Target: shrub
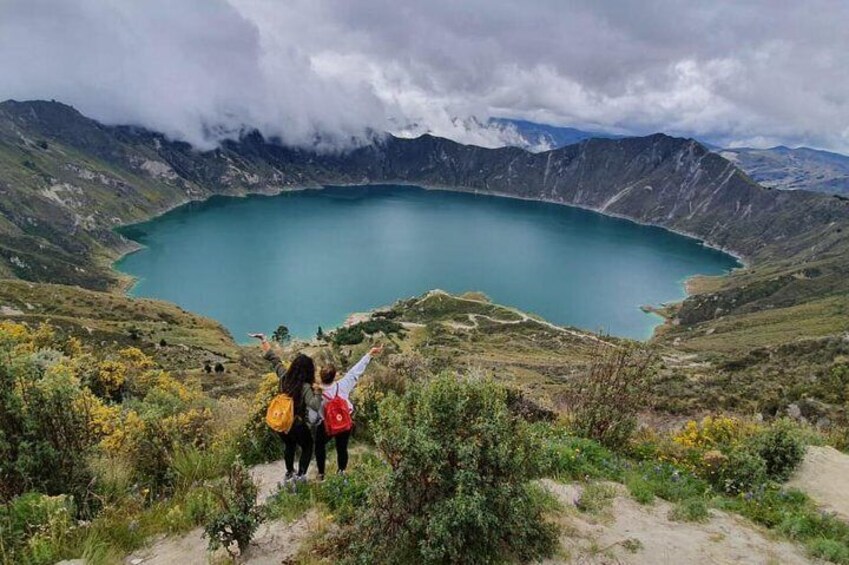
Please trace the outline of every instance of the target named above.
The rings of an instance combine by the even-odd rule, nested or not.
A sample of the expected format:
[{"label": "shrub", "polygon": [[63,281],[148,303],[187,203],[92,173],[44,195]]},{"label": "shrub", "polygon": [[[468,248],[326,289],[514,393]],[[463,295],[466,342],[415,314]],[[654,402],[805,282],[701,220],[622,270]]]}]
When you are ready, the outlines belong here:
[{"label": "shrub", "polygon": [[766,475],[771,479],[784,482],[800,464],[804,458],[805,446],[795,423],[787,419],[781,419],[773,423],[767,428],[753,438],[753,448],[765,462],[766,468]]},{"label": "shrub", "polygon": [[332,342],[337,345],[355,345],[360,343],[365,340],[365,335],[372,335],[376,333],[381,332],[387,335],[396,334],[403,334],[404,328],[400,323],[387,319],[371,319],[349,326],[340,328],[332,333]]},{"label": "shrub", "polygon": [[747,449],[737,449],[731,451],[720,465],[719,472],[710,477],[715,486],[725,493],[733,495],[752,491],[767,482],[767,469],[766,462],[754,451]]},{"label": "shrub", "polygon": [[357,563],[444,562],[484,563],[512,558],[524,560],[546,556],[557,543],[554,528],[543,520],[543,506],[527,484],[534,472],[532,439],[524,423],[513,418],[507,409],[505,389],[487,381],[473,382],[444,374],[429,382],[413,385],[402,398],[389,396],[381,405],[375,438],[378,447],[391,466],[391,471],[368,492],[368,506],[357,515],[344,555]]},{"label": "shrub", "polygon": [[638,473],[629,473],[626,477],[625,483],[632,497],[640,504],[651,504],[654,500],[655,494],[651,484]]},{"label": "shrub", "polygon": [[318,492],[318,499],[327,505],[334,514],[337,521],[341,523],[349,523],[365,505],[368,499],[369,489],[373,484],[379,484],[382,478],[388,471],[387,465],[375,456],[366,456],[361,459],[353,470],[344,475],[337,474],[328,477],[322,485]]},{"label": "shrub", "polygon": [[808,548],[811,554],[815,557],[821,558],[828,561],[836,563],[849,563],[849,548],[846,544],[839,541],[825,538],[819,538],[809,543]]},{"label": "shrub", "polygon": [[0,332],[7,331],[6,337],[0,335],[0,343],[13,341],[15,335],[20,342],[4,351],[0,347],[0,461],[0,499],[6,500],[26,490],[37,490],[50,494],[73,493],[80,502],[85,498],[87,486],[91,479],[86,462],[87,455],[98,438],[95,417],[108,412],[99,399],[80,386],[75,364],[61,355],[44,355],[44,349],[38,354],[31,351],[38,342],[38,336],[22,325],[14,334],[8,323]]},{"label": "shrub", "polygon": [[571,399],[569,407],[571,422],[577,434],[596,440],[610,448],[620,448],[626,444],[636,428],[638,412],[648,408],[652,384],[656,375],[655,355],[651,350],[635,347],[622,347],[604,350],[599,345],[594,361],[586,374],[574,381],[570,395]]},{"label": "shrub", "polygon": [[231,466],[226,484],[222,485],[216,492],[220,508],[205,525],[205,536],[209,538],[209,548],[213,551],[223,547],[233,556],[232,543],[236,544],[241,554],[246,550],[253,536],[263,519],[261,511],[256,502],[258,490],[249,473],[238,458]]},{"label": "shrub", "polygon": [[6,505],[0,506],[0,557],[4,558],[4,562],[39,563],[53,563],[59,559],[58,549],[62,540],[68,536],[74,525],[74,510],[72,502],[69,497],[63,495],[55,496],[48,496],[31,491],[16,498]]},{"label": "shrub", "polygon": [[233,462],[234,453],[223,449],[214,449],[202,450],[190,445],[176,447],[170,457],[170,470],[177,488],[186,489],[224,475]]},{"label": "shrub", "polygon": [[239,455],[245,463],[251,465],[279,459],[283,456],[282,442],[279,436],[268,427],[265,421],[266,411],[271,400],[277,392],[279,384],[276,374],[270,373],[265,376],[254,398],[250,411],[250,418],[236,441],[236,448]]},{"label": "shrub", "polygon": [[507,404],[510,411],[515,415],[529,422],[553,422],[557,416],[555,412],[543,406],[534,400],[529,398],[521,389],[511,387],[507,389]]},{"label": "shrub", "polygon": [[694,497],[679,501],[669,512],[669,519],[674,521],[701,522],[707,521],[709,517],[709,513],[706,500],[702,497]]},{"label": "shrub", "polygon": [[381,403],[387,396],[398,395],[403,395],[407,387],[408,381],[400,374],[393,371],[382,370],[378,369],[371,372],[355,390],[353,396],[353,401],[357,407],[354,434],[357,439],[371,442],[374,438],[374,430],[379,417]]},{"label": "shrub", "polygon": [[537,477],[549,477],[564,480],[585,480],[599,478],[617,480],[621,477],[622,461],[609,450],[593,440],[577,437],[561,426],[538,423],[528,427],[537,447],[534,459]]},{"label": "shrub", "polygon": [[353,326],[343,327],[332,333],[332,342],[335,344],[340,346],[345,345],[355,345],[360,343],[365,339],[365,335],[362,329],[357,325]]},{"label": "shrub", "polygon": [[616,493],[615,487],[609,484],[595,482],[591,482],[584,486],[575,500],[574,504],[581,512],[585,512],[593,514],[599,514],[607,510],[612,506]]},{"label": "shrub", "polygon": [[673,436],[673,441],[686,449],[701,452],[712,450],[725,450],[738,446],[757,431],[757,426],[737,418],[722,416],[706,416],[701,422],[689,421],[682,430]]},{"label": "shrub", "polygon": [[804,494],[795,490],[786,490],[772,484],[756,492],[717,500],[723,508],[739,513],[755,522],[778,531],[791,539],[804,543],[812,555],[840,563],[849,563],[845,556],[849,554],[849,525],[832,514],[822,511]]},{"label": "shrub", "polygon": [[628,470],[625,481],[627,485],[637,484],[636,488],[643,492],[639,495],[644,499],[648,497],[647,490],[659,498],[672,502],[676,502],[690,498],[706,496],[710,489],[708,483],[698,477],[667,462],[651,462],[645,461]]},{"label": "shrub", "polygon": [[185,496],[185,513],[193,525],[202,525],[209,521],[217,509],[216,504],[216,498],[212,491],[208,488],[202,487],[196,487],[189,490]]}]

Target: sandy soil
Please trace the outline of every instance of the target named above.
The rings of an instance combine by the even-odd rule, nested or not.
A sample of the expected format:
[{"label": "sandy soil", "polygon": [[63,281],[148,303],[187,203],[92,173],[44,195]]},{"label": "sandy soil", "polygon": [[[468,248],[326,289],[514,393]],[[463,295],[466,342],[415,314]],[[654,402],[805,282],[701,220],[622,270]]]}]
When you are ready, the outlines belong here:
[{"label": "sandy soil", "polygon": [[849,520],[849,456],[829,447],[809,446],[804,461],[788,483],[787,486],[799,489],[807,494],[819,505],[825,509],[834,512],[842,519]]},{"label": "sandy soil", "polygon": [[[281,521],[270,522],[262,525],[257,532],[248,551],[241,558],[239,562],[244,565],[278,565],[289,562],[296,556],[301,544],[317,527],[318,517],[313,510],[297,520],[288,524]],[[197,528],[180,537],[161,538],[151,545],[128,556],[123,563],[127,565],[184,565],[223,562],[226,555],[223,549],[213,554],[207,551],[207,541],[203,536],[203,529]]]},{"label": "sandy soil", "polygon": [[[288,523],[277,521],[264,524],[259,528],[248,552],[242,556],[240,563],[248,565],[279,565],[294,558],[304,540],[320,527],[318,515],[315,511],[310,511],[298,520]],[[123,561],[127,565],[190,565],[212,562],[221,562],[226,554],[223,550],[212,554],[207,551],[207,541],[203,536],[203,529],[197,528],[181,536],[158,538],[146,547],[131,554]],[[258,500],[264,501],[277,490],[277,483],[281,481],[286,473],[282,460],[251,468],[251,474],[258,487]],[[311,465],[309,476],[315,480],[315,465]]]},{"label": "sandy soil", "polygon": [[548,565],[563,563],[659,565],[664,564],[794,564],[811,563],[802,549],[791,544],[770,539],[755,525],[742,519],[713,509],[710,518],[706,523],[692,523],[672,521],[667,517],[673,505],[657,499],[652,505],[641,505],[629,497],[621,485],[617,486],[618,492],[608,516],[598,517],[577,512],[573,503],[581,488],[546,480],[542,483],[563,502],[567,509],[561,541],[565,554],[557,559],[544,561]]}]

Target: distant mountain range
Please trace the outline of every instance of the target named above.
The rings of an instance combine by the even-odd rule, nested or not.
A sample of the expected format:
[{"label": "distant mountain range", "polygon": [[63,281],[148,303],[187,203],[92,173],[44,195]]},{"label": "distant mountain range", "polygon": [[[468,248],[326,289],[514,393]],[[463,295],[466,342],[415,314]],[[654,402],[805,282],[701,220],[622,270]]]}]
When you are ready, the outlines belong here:
[{"label": "distant mountain range", "polygon": [[849,195],[849,156],[805,147],[793,148],[780,146],[766,149],[742,148],[723,149],[719,154],[735,163],[754,179],[765,186],[789,190],[803,189],[829,193]]},{"label": "distant mountain range", "polygon": [[552,126],[528,121],[503,118],[491,118],[488,123],[488,127],[499,129],[514,135],[505,135],[504,139],[508,141],[510,145],[520,147],[533,152],[540,152],[560,148],[592,138],[619,139],[623,136],[597,131],[589,131],[568,127]]},{"label": "distant mountain range", "polygon": [[[764,186],[786,190],[808,190],[836,194],[849,194],[849,156],[805,147],[791,148],[780,146],[766,149],[746,148],[733,148],[723,149],[715,145],[702,142],[705,147],[720,154],[734,163],[756,181]],[[552,126],[521,120],[492,118],[486,127],[502,130],[505,145],[520,147],[536,153],[560,148],[592,138],[620,139],[624,137],[599,131],[588,131],[567,127]]]}]

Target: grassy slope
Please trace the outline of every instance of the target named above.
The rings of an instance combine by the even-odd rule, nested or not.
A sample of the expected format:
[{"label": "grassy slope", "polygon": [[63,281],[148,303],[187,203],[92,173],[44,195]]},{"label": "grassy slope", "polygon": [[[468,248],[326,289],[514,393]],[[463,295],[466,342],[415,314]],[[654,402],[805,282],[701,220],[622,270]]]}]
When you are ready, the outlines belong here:
[{"label": "grassy slope", "polygon": [[[113,349],[124,347],[137,347],[150,354],[164,367],[176,373],[200,376],[206,389],[215,394],[254,389],[257,373],[268,369],[252,355],[247,355],[218,322],[186,311],[171,303],[155,300],[129,298],[119,294],[94,291],[63,285],[32,283],[14,280],[0,280],[0,307],[4,307],[5,314],[0,317],[35,324],[46,321],[89,344],[95,343]],[[221,375],[207,375],[201,370],[206,360],[225,364],[226,372]],[[160,346],[160,340],[165,340],[165,347]]]},{"label": "grassy slope", "polygon": [[588,365],[600,347],[621,341],[614,339],[600,339],[593,334],[550,325],[511,308],[493,304],[479,296],[471,295],[455,296],[434,290],[420,297],[397,303],[392,309],[400,314],[396,321],[404,322],[408,330],[402,339],[392,338],[400,352],[422,356],[430,370],[435,372],[444,369],[481,371],[499,380],[519,385],[550,406],[557,406],[566,380]]}]

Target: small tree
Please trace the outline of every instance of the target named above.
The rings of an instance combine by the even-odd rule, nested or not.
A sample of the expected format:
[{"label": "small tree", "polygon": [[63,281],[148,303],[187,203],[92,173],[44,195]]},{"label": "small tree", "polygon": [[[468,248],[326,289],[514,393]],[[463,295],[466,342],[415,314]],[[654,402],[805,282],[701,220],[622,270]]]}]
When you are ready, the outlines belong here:
[{"label": "small tree", "polygon": [[594,355],[594,360],[587,372],[571,383],[569,409],[573,427],[579,435],[593,439],[611,448],[618,448],[626,443],[636,428],[638,412],[648,408],[656,372],[656,355],[652,350],[641,347],[599,345]]},{"label": "small tree", "polygon": [[272,334],[272,339],[279,343],[284,343],[290,341],[291,337],[288,327],[284,325],[280,325]]},{"label": "small tree", "polygon": [[220,509],[205,526],[205,537],[209,537],[209,549],[213,551],[223,547],[234,557],[233,542],[238,546],[239,554],[243,554],[263,519],[262,511],[257,505],[258,488],[238,457],[230,469],[227,482],[215,493],[220,505]]}]

